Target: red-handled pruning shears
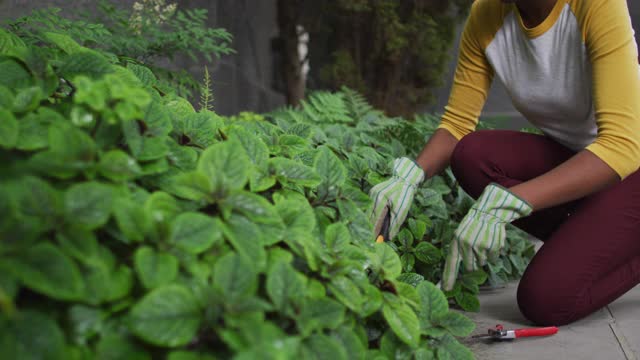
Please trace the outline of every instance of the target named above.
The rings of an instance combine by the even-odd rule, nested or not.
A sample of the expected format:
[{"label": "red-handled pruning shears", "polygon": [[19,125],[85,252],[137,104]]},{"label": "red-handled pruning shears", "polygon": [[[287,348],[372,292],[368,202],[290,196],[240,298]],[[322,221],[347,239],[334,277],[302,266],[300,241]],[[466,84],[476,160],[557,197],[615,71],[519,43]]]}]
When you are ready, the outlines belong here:
[{"label": "red-handled pruning shears", "polygon": [[502,325],[498,324],[494,329],[489,329],[488,334],[482,335],[475,335],[471,338],[491,338],[495,340],[508,340],[525,337],[544,336],[552,335],[558,333],[558,328],[554,326],[550,327],[536,328],[521,329],[509,330],[505,330]]}]

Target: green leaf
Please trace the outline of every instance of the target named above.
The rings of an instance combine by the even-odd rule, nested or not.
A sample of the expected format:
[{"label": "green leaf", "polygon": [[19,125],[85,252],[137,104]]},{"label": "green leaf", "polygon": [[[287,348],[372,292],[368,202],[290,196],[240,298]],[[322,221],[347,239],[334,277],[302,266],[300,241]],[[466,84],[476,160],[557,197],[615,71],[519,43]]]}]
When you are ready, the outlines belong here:
[{"label": "green leaf", "polygon": [[384,294],[385,301],[383,307],[383,316],[395,334],[404,342],[414,348],[418,346],[420,339],[420,323],[414,311],[406,304],[402,302],[399,298],[394,295],[389,293]]},{"label": "green leaf", "polygon": [[301,311],[297,319],[297,324],[300,331],[305,337],[316,330],[327,329],[335,329],[343,322],[345,315],[345,308],[339,303],[329,298],[312,298],[304,301]]},{"label": "green leaf", "polygon": [[343,223],[333,223],[326,228],[325,233],[325,243],[328,249],[335,253],[339,253],[343,251],[351,242],[351,236],[346,225]]},{"label": "green leaf", "polygon": [[267,170],[259,169],[254,169],[250,174],[250,191],[257,193],[265,191],[273,187],[276,183],[276,177],[271,175],[266,174]]},{"label": "green leaf", "polygon": [[404,273],[397,277],[397,280],[413,286],[416,287],[423,281],[424,281],[424,277],[423,276],[416,273]]},{"label": "green leaf", "polygon": [[334,339],[338,341],[345,350],[347,355],[347,359],[360,360],[365,360],[365,355],[366,347],[358,337],[353,329],[347,326],[343,326],[331,333],[331,335]]},{"label": "green leaf", "polygon": [[195,170],[197,163],[198,154],[195,149],[186,146],[182,146],[172,140],[167,140],[168,149],[167,158],[171,163],[174,166],[182,170],[186,171]]},{"label": "green leaf", "polygon": [[450,311],[442,316],[438,316],[436,319],[437,324],[443,327],[449,331],[452,335],[460,337],[465,337],[471,334],[475,328],[475,324],[474,322],[458,312]]},{"label": "green leaf", "polygon": [[81,46],[69,36],[64,34],[51,32],[44,32],[43,34],[46,39],[58,47],[66,53],[71,54],[79,52],[85,49]]},{"label": "green leaf", "polygon": [[87,345],[88,341],[92,339],[102,331],[103,327],[103,322],[107,315],[106,313],[99,309],[77,304],[79,305],[73,305],[69,310],[69,318],[71,325],[75,344]]},{"label": "green leaf", "polygon": [[3,58],[5,59],[0,59],[0,84],[14,91],[28,87],[33,85],[33,78],[29,71],[20,63],[13,59]]},{"label": "green leaf", "polygon": [[143,206],[144,205],[127,198],[117,198],[114,203],[113,212],[114,217],[121,232],[128,241],[139,242],[143,241],[148,234],[150,233],[152,224],[150,216],[144,208]]},{"label": "green leaf", "polygon": [[91,77],[89,78],[97,79],[113,71],[111,65],[102,55],[92,50],[84,49],[83,51],[77,52],[70,55],[60,69],[60,74],[67,79],[71,80],[78,75],[85,75]]},{"label": "green leaf", "polygon": [[147,161],[156,160],[165,157],[169,152],[168,142],[168,138],[164,136],[160,137],[143,137],[141,150],[138,154],[134,154],[138,160],[143,161]]},{"label": "green leaf", "polygon": [[221,206],[232,209],[245,216],[250,220],[257,223],[265,224],[281,224],[281,220],[276,209],[267,199],[262,196],[245,191],[238,191],[228,196],[221,202]]},{"label": "green leaf", "polygon": [[319,185],[321,181],[321,177],[317,174],[315,170],[297,161],[279,157],[269,159],[269,166],[272,171],[280,182],[288,182],[290,183],[308,187],[313,187]]},{"label": "green leaf", "polygon": [[146,341],[157,346],[175,347],[188,344],[196,335],[202,320],[202,315],[195,297],[188,289],[182,286],[173,284],[155,289],[141,299],[130,311],[130,327],[134,334]]},{"label": "green leaf", "polygon": [[438,264],[438,263],[442,257],[441,250],[436,247],[430,243],[423,241],[418,244],[415,249],[415,255],[417,259],[426,264],[430,265],[434,264]]},{"label": "green leaf", "polygon": [[9,272],[23,284],[27,287],[35,291],[59,300],[78,300],[82,298],[84,294],[84,283],[79,270],[75,263],[56,247],[49,243],[40,243],[26,250],[18,256],[0,259],[0,267]]},{"label": "green leaf", "polygon": [[514,254],[509,254],[508,257],[511,262],[516,269],[517,269],[519,274],[523,273],[526,267],[522,257],[518,255]]},{"label": "green leaf", "polygon": [[220,289],[225,300],[226,304],[232,305],[240,300],[251,297],[257,291],[258,282],[257,275],[252,270],[250,263],[242,257],[234,253],[229,253],[217,261],[214,268],[213,284]]},{"label": "green leaf", "polygon": [[250,161],[257,168],[261,168],[266,167],[269,156],[269,150],[266,144],[257,136],[243,128],[235,127],[230,131],[229,136],[238,139],[247,154]]},{"label": "green leaf", "polygon": [[402,272],[402,266],[399,258],[396,252],[386,243],[377,243],[375,246],[376,261],[375,265],[378,269],[384,273],[386,279],[393,280],[397,278]]},{"label": "green leaf", "polygon": [[241,189],[247,184],[248,180],[250,161],[243,148],[237,141],[230,140],[224,142],[215,144],[206,149],[202,154],[198,163],[197,169],[209,178],[214,189],[219,189],[221,188],[235,190]]},{"label": "green leaf", "polygon": [[127,146],[134,157],[138,158],[141,153],[142,153],[144,144],[144,138],[143,138],[139,123],[135,120],[130,119],[122,120],[122,130]]},{"label": "green leaf", "polygon": [[267,276],[266,287],[267,294],[273,303],[280,312],[286,313],[286,305],[293,300],[295,301],[304,295],[305,285],[303,280],[304,276],[298,273],[288,264],[282,261],[278,261],[274,266],[272,266]]},{"label": "green leaf", "polygon": [[409,272],[413,270],[414,269],[415,261],[415,256],[412,254],[408,253],[404,253],[400,258],[402,266],[403,271],[405,272]]},{"label": "green leaf", "polygon": [[172,283],[178,273],[178,260],[172,255],[164,253],[157,253],[151,248],[146,246],[137,249],[134,255],[134,263],[135,269],[144,287],[148,289],[151,289]]},{"label": "green leaf", "polygon": [[123,335],[115,333],[108,333],[100,338],[100,340],[97,344],[96,349],[97,360],[117,360],[121,359],[136,360],[151,360],[151,356],[147,353],[143,347],[129,338]]},{"label": "green leaf", "polygon": [[404,228],[398,233],[396,241],[401,245],[404,251],[409,252],[412,250],[413,241],[414,239],[412,234],[408,229]]},{"label": "green leaf", "polygon": [[302,257],[307,261],[307,265],[313,270],[317,270],[318,266],[318,257],[321,250],[321,244],[315,241],[313,233],[316,227],[316,219],[313,211],[306,198],[298,194],[292,193],[285,198],[280,198],[276,196],[276,207],[282,219],[285,226],[285,230],[282,236],[284,240],[294,253]]},{"label": "green leaf", "polygon": [[420,242],[423,238],[425,234],[427,229],[427,225],[428,224],[423,221],[414,219],[409,219],[408,221],[408,225],[410,230],[413,235],[413,237],[419,241]]},{"label": "green leaf", "polygon": [[350,279],[344,276],[339,276],[334,278],[333,278],[327,286],[332,293],[340,302],[353,311],[356,312],[360,311],[364,302],[366,301],[357,285]]},{"label": "green leaf", "polygon": [[109,186],[96,182],[88,182],[84,183],[78,183],[71,186],[67,191],[64,198],[65,204],[65,212],[68,220],[85,227],[89,229],[94,229],[102,226],[106,223],[110,216],[112,211],[113,193]]},{"label": "green leaf", "polygon": [[387,359],[408,360],[412,359],[412,349],[406,344],[397,337],[393,331],[387,330],[384,334],[380,340],[380,350],[385,354]]},{"label": "green leaf", "polygon": [[416,287],[420,301],[420,308],[419,317],[423,329],[429,328],[436,319],[443,317],[448,313],[448,303],[444,294],[432,283],[428,281],[424,281]]},{"label": "green leaf", "polygon": [[155,75],[148,67],[137,64],[131,63],[127,63],[127,67],[140,81],[143,85],[148,86],[153,86],[157,83],[157,79]]},{"label": "green leaf", "polygon": [[243,216],[237,215],[232,215],[223,226],[223,232],[227,239],[238,253],[241,256],[248,262],[254,271],[259,272],[263,271],[266,267],[267,263],[267,254],[263,245],[263,230],[253,222]]},{"label": "green leaf", "polygon": [[62,251],[84,265],[92,265],[101,264],[100,250],[97,238],[93,232],[80,227],[75,227],[71,226],[64,229],[56,234],[56,239],[59,244]]},{"label": "green leaf", "polygon": [[69,359],[65,346],[64,334],[58,326],[55,321],[44,315],[30,310],[26,310],[8,319],[0,319],[0,352],[3,358],[9,359],[32,360],[40,359],[63,360]]},{"label": "green leaf", "polygon": [[420,348],[415,351],[414,357],[415,355],[415,360],[434,360],[436,359],[435,355],[434,350],[426,348]]},{"label": "green leaf", "polygon": [[17,149],[21,150],[30,151],[46,148],[49,144],[49,136],[50,118],[41,115],[29,114],[19,122],[19,133],[16,145]]},{"label": "green leaf", "polygon": [[460,296],[456,296],[456,300],[457,304],[461,306],[465,311],[471,312],[475,312],[479,311],[480,307],[479,299],[475,294],[467,292],[462,292]]},{"label": "green leaf", "polygon": [[209,147],[215,143],[218,136],[218,130],[222,127],[223,123],[221,119],[214,113],[206,111],[195,113],[185,115],[178,120],[174,117],[173,125],[174,131],[178,133],[181,138],[181,144],[186,145],[193,145],[204,149]]},{"label": "green leaf", "polygon": [[166,190],[182,198],[196,201],[203,200],[207,200],[213,203],[212,194],[212,186],[208,177],[203,173],[196,171],[192,171],[188,172],[182,172],[175,176],[171,180],[171,188]]},{"label": "green leaf", "polygon": [[47,182],[37,177],[31,176],[27,176],[19,178],[14,187],[10,188],[11,194],[15,200],[15,204],[18,211],[23,217],[23,220],[29,221],[29,226],[44,231],[53,228],[63,212],[63,207],[60,193]]},{"label": "green leaf", "polygon": [[131,158],[128,154],[121,150],[111,150],[101,157],[98,167],[101,175],[113,181],[125,181],[134,179],[141,174],[141,169],[135,159]]},{"label": "green leaf", "polygon": [[478,294],[479,292],[479,287],[473,279],[463,277],[461,280],[462,286],[469,291],[474,294]]},{"label": "green leaf", "polygon": [[464,279],[468,279],[474,282],[475,284],[480,285],[484,283],[487,279],[488,275],[482,270],[476,270],[478,271],[468,272],[463,274],[462,277]]},{"label": "green leaf", "polygon": [[19,57],[25,53],[27,49],[27,47],[23,40],[18,36],[4,29],[0,28],[0,54],[3,54],[11,56],[15,56]]},{"label": "green leaf", "polygon": [[168,113],[159,101],[153,101],[146,106],[144,117],[144,121],[147,127],[144,135],[163,138],[171,133],[173,127]]},{"label": "green leaf", "polygon": [[315,159],[314,164],[315,169],[322,178],[324,184],[328,187],[329,191],[338,188],[343,185],[346,179],[346,169],[340,159],[326,146],[320,147]]},{"label": "green leaf", "polygon": [[437,348],[437,353],[438,359],[447,360],[472,360],[476,358],[468,348],[461,344],[450,335],[445,335],[441,341],[441,346]]},{"label": "green leaf", "polygon": [[177,351],[173,351],[167,355],[167,360],[215,360],[216,358],[212,355],[190,351],[179,350]]},{"label": "green leaf", "polygon": [[31,111],[36,109],[41,100],[45,97],[42,90],[39,86],[35,86],[22,89],[18,91],[14,99],[13,106],[13,111],[17,113],[23,113]]},{"label": "green leaf", "polygon": [[349,199],[338,199],[337,204],[342,218],[348,219],[348,226],[353,240],[366,247],[370,247],[373,241],[373,227],[369,219],[369,217],[356,203]]},{"label": "green leaf", "polygon": [[15,118],[12,113],[4,109],[0,109],[0,134],[3,134],[0,137],[0,147],[8,149],[15,147],[18,140],[19,130],[19,124]]},{"label": "green leaf", "polygon": [[326,359],[345,360],[349,359],[346,351],[340,342],[336,339],[323,334],[314,334],[306,340],[304,344],[305,354],[303,358],[311,360],[322,360]]},{"label": "green leaf", "polygon": [[168,240],[168,242],[183,250],[193,254],[197,254],[205,251],[222,239],[222,226],[220,220],[200,213],[187,212],[179,215],[171,224],[171,231]]},{"label": "green leaf", "polygon": [[[102,259],[102,263],[97,265],[88,267],[86,272],[84,273],[87,286],[85,297],[90,304],[97,305],[105,302],[116,301],[128,295],[132,288],[134,282],[132,270],[123,265],[116,267],[112,259],[111,264],[108,259]],[[109,251],[103,248],[102,252],[104,253]]]}]

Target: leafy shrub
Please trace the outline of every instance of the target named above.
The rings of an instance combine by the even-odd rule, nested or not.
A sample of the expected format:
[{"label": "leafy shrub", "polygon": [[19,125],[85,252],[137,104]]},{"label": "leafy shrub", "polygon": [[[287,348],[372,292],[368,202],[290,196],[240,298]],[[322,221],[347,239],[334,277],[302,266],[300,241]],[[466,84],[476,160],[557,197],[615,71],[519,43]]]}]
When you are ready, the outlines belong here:
[{"label": "leafy shrub", "polygon": [[58,8],[48,8],[36,10],[31,14],[8,22],[7,26],[28,44],[46,44],[56,41],[50,37],[60,32],[81,45],[95,50],[114,61],[117,57],[119,64],[133,63],[152,68],[159,81],[155,85],[159,90],[176,92],[182,96],[189,97],[200,88],[191,75],[184,71],[173,71],[159,65],[159,60],[172,59],[180,54],[185,54],[195,61],[200,56],[211,62],[216,57],[234,52],[229,45],[232,37],[225,29],[206,27],[207,9],[178,9],[176,3],[166,4],[165,0],[143,0],[134,3],[133,8],[122,8],[107,0],[100,0],[91,12],[77,10],[64,13]]},{"label": "leafy shrub", "polygon": [[[264,115],[246,113],[226,119],[206,110],[196,112],[188,101],[174,94],[158,91],[156,75],[143,65],[122,63],[80,45],[64,34],[44,32],[41,45],[28,44],[15,34],[0,29],[0,342],[0,353],[9,358],[83,359],[87,358],[180,359],[394,358],[399,357],[454,359],[472,358],[472,354],[455,339],[473,331],[474,323],[450,309],[445,295],[433,285],[438,279],[443,247],[447,245],[456,218],[470,202],[449,177],[437,177],[418,197],[406,227],[395,243],[375,244],[366,212],[371,203],[366,191],[389,174],[389,160],[416,148],[435,127],[434,118],[426,116],[412,123],[388,118],[369,107],[358,94],[346,89],[339,93],[315,93],[298,110],[286,109]],[[480,272],[465,276],[450,296],[466,307],[486,275]]]}]

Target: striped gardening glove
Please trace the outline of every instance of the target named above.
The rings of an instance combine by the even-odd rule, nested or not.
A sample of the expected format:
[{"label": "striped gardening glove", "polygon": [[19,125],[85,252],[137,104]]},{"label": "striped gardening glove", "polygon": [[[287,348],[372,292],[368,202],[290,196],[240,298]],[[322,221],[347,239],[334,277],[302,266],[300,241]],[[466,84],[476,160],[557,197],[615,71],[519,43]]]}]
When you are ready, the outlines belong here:
[{"label": "striped gardening glove", "polygon": [[412,203],[417,188],[424,179],[424,173],[423,169],[410,159],[402,157],[394,160],[393,174],[391,178],[373,187],[370,192],[370,196],[374,202],[372,211],[370,215],[371,222],[375,224],[375,235],[379,234],[386,216],[390,212],[389,231],[389,239],[383,240],[391,240],[399,231],[399,229],[405,220]]},{"label": "striped gardening glove", "polygon": [[486,187],[481,195],[463,219],[454,233],[454,237],[451,248],[446,260],[442,281],[442,290],[451,291],[454,286],[458,272],[460,260],[464,263],[465,271],[474,271],[486,264],[488,257],[492,260],[498,257],[500,250],[504,247],[506,239],[506,224],[528,215],[534,210],[527,202],[519,198],[497,183],[492,183]]}]

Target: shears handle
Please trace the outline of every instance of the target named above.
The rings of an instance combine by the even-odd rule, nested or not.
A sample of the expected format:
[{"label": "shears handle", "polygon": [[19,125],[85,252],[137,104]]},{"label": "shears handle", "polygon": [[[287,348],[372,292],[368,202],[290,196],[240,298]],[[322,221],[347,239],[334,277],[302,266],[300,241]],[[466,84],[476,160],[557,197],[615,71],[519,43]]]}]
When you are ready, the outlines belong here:
[{"label": "shears handle", "polygon": [[376,239],[376,243],[381,243],[385,241],[389,240],[390,220],[391,215],[391,211],[389,210],[388,210],[383,221],[381,229]]},{"label": "shears handle", "polygon": [[526,337],[541,336],[546,336],[555,334],[559,331],[557,327],[553,326],[553,327],[534,328],[528,329],[518,329],[514,330],[516,338]]}]

